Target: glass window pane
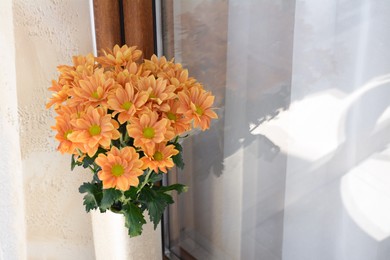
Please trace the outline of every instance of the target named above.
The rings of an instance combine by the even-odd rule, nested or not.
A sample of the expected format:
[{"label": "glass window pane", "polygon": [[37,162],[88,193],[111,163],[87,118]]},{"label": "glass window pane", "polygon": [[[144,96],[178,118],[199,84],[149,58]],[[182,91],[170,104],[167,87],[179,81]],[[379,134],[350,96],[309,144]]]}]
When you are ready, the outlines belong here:
[{"label": "glass window pane", "polygon": [[163,11],[164,31],[164,54],[189,68],[189,74],[197,79],[216,96],[216,105],[219,118],[208,131],[196,133],[184,141],[185,170],[169,174],[169,181],[188,184],[190,191],[177,197],[169,212],[169,250],[185,259],[313,259],[386,259],[390,251],[390,198],[387,187],[390,183],[390,107],[390,53],[387,48],[390,44],[390,37],[387,31],[390,24],[390,3],[386,1],[296,1],[268,0],[259,1],[219,0],[197,0],[193,1],[164,1]]}]

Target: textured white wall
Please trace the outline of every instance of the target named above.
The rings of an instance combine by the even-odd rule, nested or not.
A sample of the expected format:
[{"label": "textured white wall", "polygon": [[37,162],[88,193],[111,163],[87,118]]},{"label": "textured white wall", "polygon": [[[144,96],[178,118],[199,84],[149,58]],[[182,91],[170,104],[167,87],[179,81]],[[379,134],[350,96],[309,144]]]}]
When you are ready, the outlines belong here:
[{"label": "textured white wall", "polygon": [[0,160],[0,260],[7,259],[24,259],[26,255],[24,215],[23,190],[22,167],[20,158],[19,129],[17,118],[17,106],[15,60],[15,53],[13,29],[12,8],[12,1],[0,1],[0,50],[0,90],[0,146],[2,149]]},{"label": "textured white wall", "polygon": [[85,213],[82,204],[82,197],[78,192],[78,187],[83,180],[89,180],[89,172],[70,172],[70,156],[62,156],[54,150],[56,146],[50,126],[54,124],[52,112],[45,110],[44,106],[50,93],[46,90],[50,85],[50,79],[57,78],[56,65],[70,63],[72,55],[81,54],[92,52],[91,30],[88,1],[61,1],[57,0],[49,1],[14,0],[13,7],[15,43],[18,113],[20,128],[20,142],[24,183],[27,243],[27,254],[29,259],[94,259],[94,251],[90,216]]}]

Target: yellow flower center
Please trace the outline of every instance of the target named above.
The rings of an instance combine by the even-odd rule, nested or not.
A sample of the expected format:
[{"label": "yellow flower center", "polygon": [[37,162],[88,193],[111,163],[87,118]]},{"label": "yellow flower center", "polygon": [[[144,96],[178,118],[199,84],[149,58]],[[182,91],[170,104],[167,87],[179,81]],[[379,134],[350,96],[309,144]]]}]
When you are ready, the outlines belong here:
[{"label": "yellow flower center", "polygon": [[152,92],[149,96],[149,98],[157,98],[157,96],[153,93]]},{"label": "yellow flower center", "polygon": [[147,127],[143,129],[143,135],[145,138],[152,139],[155,135],[155,130],[151,127]]},{"label": "yellow flower center", "polygon": [[163,154],[160,152],[159,151],[155,152],[155,154],[153,155],[153,159],[157,161],[161,161],[163,158]]},{"label": "yellow flower center", "polygon": [[101,132],[101,127],[97,125],[93,125],[89,128],[89,132],[91,136],[99,135]]},{"label": "yellow flower center", "polygon": [[65,140],[69,140],[68,137],[68,135],[72,133],[74,131],[71,130],[69,130],[64,133],[64,138]]},{"label": "yellow flower center", "polygon": [[122,108],[126,110],[127,111],[130,109],[133,104],[132,102],[128,101],[122,104]]},{"label": "yellow flower center", "polygon": [[167,115],[168,119],[175,121],[177,120],[177,118],[175,114],[171,112],[168,112]]},{"label": "yellow flower center", "polygon": [[114,177],[119,177],[124,174],[124,169],[122,165],[117,164],[113,166],[111,170],[112,175],[116,176]]},{"label": "yellow flower center", "polygon": [[92,97],[96,99],[99,99],[99,95],[97,91],[96,91],[92,93],[91,96]]},{"label": "yellow flower center", "polygon": [[196,111],[195,112],[200,116],[202,116],[204,111],[203,110],[201,107],[197,106],[196,107]]}]

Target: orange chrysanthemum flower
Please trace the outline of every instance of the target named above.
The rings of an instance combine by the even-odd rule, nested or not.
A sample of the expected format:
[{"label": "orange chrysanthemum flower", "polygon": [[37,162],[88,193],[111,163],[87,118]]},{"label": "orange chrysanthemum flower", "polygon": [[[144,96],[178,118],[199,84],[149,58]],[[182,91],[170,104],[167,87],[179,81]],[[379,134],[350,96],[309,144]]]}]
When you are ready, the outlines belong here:
[{"label": "orange chrysanthemum flower", "polygon": [[207,92],[201,88],[193,87],[187,91],[183,91],[178,94],[180,102],[182,103],[182,106],[176,110],[180,113],[183,113],[188,120],[193,120],[194,127],[199,127],[203,130],[209,129],[211,119],[215,119],[218,118],[217,114],[213,111],[211,107],[213,104],[215,97],[209,92]]},{"label": "orange chrysanthemum flower", "polygon": [[134,84],[138,81],[140,77],[147,77],[150,75],[150,71],[144,70],[143,68],[143,64],[139,65],[134,62],[130,63],[126,66],[126,69],[117,69],[113,74],[117,83],[121,85],[123,88],[127,83],[131,83]]},{"label": "orange chrysanthemum flower", "polygon": [[73,62],[75,70],[80,76],[89,76],[93,75],[93,73],[96,67],[95,60],[94,56],[91,54],[86,55],[88,56],[74,56],[73,58]]},{"label": "orange chrysanthemum flower", "polygon": [[103,185],[103,189],[115,188],[124,191],[128,190],[132,186],[137,187],[139,183],[138,175],[139,176],[143,174],[141,168],[143,164],[139,158],[139,154],[135,150],[133,147],[125,147],[120,150],[114,146],[113,146],[109,152],[107,152],[107,155],[101,154],[96,158],[95,162],[101,167],[101,171],[98,172],[98,176],[101,181]]},{"label": "orange chrysanthemum flower", "polygon": [[165,57],[158,58],[156,55],[153,55],[150,60],[145,60],[145,69],[150,70],[155,77],[165,79],[167,80],[169,85],[174,85],[176,90],[175,89],[175,94],[182,90],[194,84],[196,81],[194,78],[188,77],[188,70],[184,69],[180,63],[173,63],[174,59],[167,61]]},{"label": "orange chrysanthemum flower", "polygon": [[162,172],[167,173],[167,169],[171,168],[175,165],[172,159],[172,156],[176,155],[180,152],[179,151],[175,149],[174,145],[166,145],[166,143],[160,143],[155,146],[155,149],[151,150],[146,150],[145,152],[145,156],[141,158],[141,159],[143,163],[142,169],[146,169],[148,168],[153,169],[153,171],[157,173],[158,173],[160,169]]},{"label": "orange chrysanthemum flower", "polygon": [[189,88],[196,83],[195,79],[191,77],[188,77],[188,70],[182,68],[181,64],[173,64],[167,68],[162,72],[160,72],[157,76],[168,80],[170,84],[174,85],[176,89],[176,93]]},{"label": "orange chrysanthemum flower", "polygon": [[169,124],[168,120],[164,118],[159,120],[159,115],[155,112],[150,111],[142,114],[140,117],[141,118],[133,117],[130,119],[130,124],[127,125],[127,130],[130,137],[134,138],[134,144],[136,147],[140,147],[144,148],[144,150],[148,149],[150,150],[154,149],[155,145],[164,141],[167,130],[167,124]]},{"label": "orange chrysanthemum flower", "polygon": [[156,77],[157,77],[160,72],[162,72],[170,67],[173,63],[174,59],[167,61],[167,60],[164,56],[159,58],[155,55],[152,55],[151,59],[150,60],[146,59],[144,59],[144,68],[149,71]]},{"label": "orange chrysanthemum flower", "polygon": [[145,70],[144,68],[144,64],[138,64],[134,62],[130,63],[128,63],[125,70],[127,70],[131,76],[132,75],[133,75],[137,77],[145,77],[149,76],[151,72],[149,70]]},{"label": "orange chrysanthemum flower", "polygon": [[52,80],[52,84],[51,87],[50,87],[47,89],[53,92],[58,92],[62,90],[63,86],[63,85],[58,83],[56,80]]},{"label": "orange chrysanthemum flower", "polygon": [[58,80],[58,83],[61,85],[72,85],[72,84],[79,75],[78,74],[73,66],[63,65],[59,65],[61,66],[57,66],[57,69],[60,73]]},{"label": "orange chrysanthemum flower", "polygon": [[56,140],[60,142],[60,143],[57,149],[63,154],[66,153],[74,154],[76,150],[76,148],[78,148],[82,147],[82,144],[73,142],[74,141],[69,140],[68,136],[73,132],[73,127],[70,122],[71,122],[71,115],[69,114],[62,114],[64,115],[57,116],[56,119],[56,125],[51,127],[52,129],[57,131],[57,133],[55,137]]},{"label": "orange chrysanthemum flower", "polygon": [[52,86],[48,89],[54,91],[50,100],[46,105],[46,108],[50,108],[53,105],[55,105],[55,109],[56,109],[69,98],[69,94],[70,86],[68,85],[59,85],[57,81],[53,80],[52,82]]},{"label": "orange chrysanthemum flower", "polygon": [[163,79],[160,78],[156,80],[154,76],[148,76],[150,77],[140,79],[137,86],[140,91],[145,91],[148,93],[149,97],[150,100],[160,106],[163,102],[176,97],[176,94],[174,93],[175,89],[176,88],[172,85],[167,85],[167,81]]},{"label": "orange chrysanthemum flower", "polygon": [[108,112],[102,107],[95,108],[89,107],[84,115],[80,118],[72,122],[74,129],[72,133],[68,135],[68,139],[74,142],[83,144],[82,152],[87,153],[91,158],[97,151],[100,144],[104,149],[109,149],[111,142],[111,140],[115,140],[119,138],[121,133],[117,130],[119,126],[116,121],[111,119],[111,115],[106,113]]},{"label": "orange chrysanthemum flower", "polygon": [[137,50],[135,46],[131,47],[129,47],[126,45],[120,47],[116,44],[111,52],[111,50],[103,50],[105,56],[101,56],[95,59],[104,67],[106,67],[115,66],[113,67],[125,66],[129,63],[131,63],[138,60],[142,55],[142,51],[138,50]]},{"label": "orange chrysanthemum flower", "polygon": [[70,117],[70,121],[74,121],[77,119],[81,118],[85,113],[86,112],[85,107],[83,104],[80,104],[76,106],[68,106],[66,105],[62,106],[58,109],[56,109],[56,112],[60,115],[69,115]]},{"label": "orange chrysanthemum flower", "polygon": [[115,82],[112,78],[106,77],[102,69],[99,69],[91,76],[79,81],[78,86],[73,87],[70,92],[73,97],[70,101],[70,105],[76,105],[82,103],[87,106],[91,106],[95,107],[99,105],[106,106],[108,97],[114,87]]},{"label": "orange chrysanthemum flower", "polygon": [[129,120],[136,112],[139,109],[147,102],[148,96],[146,92],[141,92],[135,93],[135,89],[132,83],[127,83],[124,89],[122,87],[118,87],[115,92],[109,96],[108,105],[110,109],[115,111],[111,114],[114,116],[119,113],[118,121],[122,124]]},{"label": "orange chrysanthemum flower", "polygon": [[75,154],[76,152],[76,148],[82,150],[83,148],[83,144],[74,142],[67,137],[72,133],[74,128],[72,124],[75,120],[81,117],[84,113],[84,107],[81,103],[79,106],[70,107],[65,105],[58,107],[57,106],[55,111],[59,114],[56,118],[56,125],[51,127],[53,130],[57,130],[56,141],[57,139],[60,143],[57,149],[62,153],[66,153]]},{"label": "orange chrysanthemum flower", "polygon": [[60,75],[58,80],[59,84],[64,85],[73,85],[73,83],[78,81],[84,77],[92,75],[97,66],[95,63],[94,57],[91,53],[86,56],[75,56],[72,58],[73,62],[73,66],[63,65],[58,66],[57,68],[60,73]]},{"label": "orange chrysanthemum flower", "polygon": [[185,132],[190,130],[191,126],[191,125],[188,119],[186,119],[182,113],[178,113],[178,109],[180,108],[181,104],[179,100],[177,99],[173,99],[175,100],[169,100],[168,103],[169,109],[167,112],[163,113],[163,117],[168,119],[169,121],[170,119],[170,124],[171,126],[174,130],[175,135],[179,135],[184,133]]},{"label": "orange chrysanthemum flower", "polygon": [[163,73],[162,77],[165,78],[169,78],[170,83],[175,86],[176,90],[179,91],[180,91],[187,88],[191,85],[195,83],[196,81],[195,79],[191,78],[188,77],[188,70],[181,69],[177,70],[172,69],[168,71]]}]

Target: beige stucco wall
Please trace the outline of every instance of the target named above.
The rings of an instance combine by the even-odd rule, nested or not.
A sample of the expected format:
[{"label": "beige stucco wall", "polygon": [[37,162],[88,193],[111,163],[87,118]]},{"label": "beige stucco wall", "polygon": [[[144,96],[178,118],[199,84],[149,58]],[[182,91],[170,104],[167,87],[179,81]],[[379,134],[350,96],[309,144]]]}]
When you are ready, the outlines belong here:
[{"label": "beige stucco wall", "polygon": [[18,112],[20,128],[20,142],[24,184],[27,255],[29,259],[94,259],[94,250],[90,216],[84,212],[82,205],[82,196],[78,192],[78,187],[83,180],[89,180],[89,173],[81,170],[70,172],[70,157],[61,155],[55,151],[56,146],[50,126],[54,123],[52,112],[46,110],[44,105],[50,93],[46,90],[50,85],[50,80],[57,77],[56,66],[65,63],[70,63],[72,55],[92,52],[92,40],[88,1],[42,1],[14,0],[13,8],[15,44]]},{"label": "beige stucco wall", "polygon": [[25,235],[24,212],[23,187],[19,137],[19,127],[17,119],[17,99],[15,85],[16,85],[15,54],[12,12],[12,1],[1,1],[0,4],[0,109],[0,146],[2,149],[0,160],[0,260],[7,259],[24,259],[26,256],[26,244],[24,239]]}]

